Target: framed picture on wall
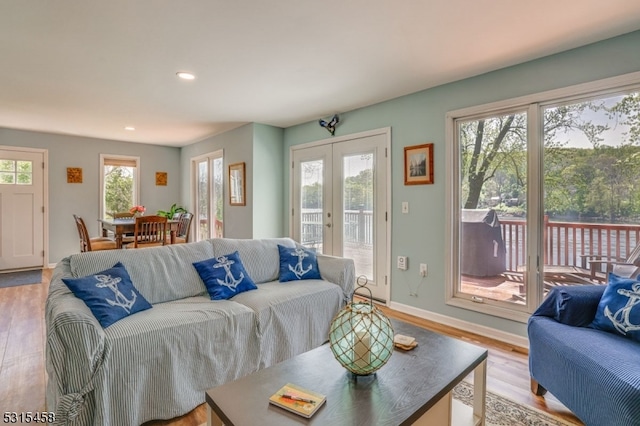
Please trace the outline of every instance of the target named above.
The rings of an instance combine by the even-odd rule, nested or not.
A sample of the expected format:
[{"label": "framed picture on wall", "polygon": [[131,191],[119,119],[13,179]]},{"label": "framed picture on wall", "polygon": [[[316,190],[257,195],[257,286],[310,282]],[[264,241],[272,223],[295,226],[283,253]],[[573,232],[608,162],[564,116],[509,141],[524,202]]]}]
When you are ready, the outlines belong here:
[{"label": "framed picture on wall", "polygon": [[433,143],[429,143],[419,145],[404,147],[404,185],[434,184],[433,175]]},{"label": "framed picture on wall", "polygon": [[246,206],[245,187],[245,163],[242,162],[229,165],[229,184],[230,206]]},{"label": "framed picture on wall", "polygon": [[72,167],[68,167],[67,170],[67,183],[83,183],[83,172],[82,168]]}]

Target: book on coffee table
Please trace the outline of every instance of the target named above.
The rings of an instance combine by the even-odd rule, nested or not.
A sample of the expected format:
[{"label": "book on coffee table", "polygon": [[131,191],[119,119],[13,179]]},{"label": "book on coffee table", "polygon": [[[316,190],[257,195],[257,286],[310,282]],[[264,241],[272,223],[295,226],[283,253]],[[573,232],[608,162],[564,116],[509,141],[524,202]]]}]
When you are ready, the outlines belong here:
[{"label": "book on coffee table", "polygon": [[309,418],[323,405],[326,400],[326,396],[300,387],[290,383],[288,383],[280,389],[269,398],[270,403],[307,418]]}]

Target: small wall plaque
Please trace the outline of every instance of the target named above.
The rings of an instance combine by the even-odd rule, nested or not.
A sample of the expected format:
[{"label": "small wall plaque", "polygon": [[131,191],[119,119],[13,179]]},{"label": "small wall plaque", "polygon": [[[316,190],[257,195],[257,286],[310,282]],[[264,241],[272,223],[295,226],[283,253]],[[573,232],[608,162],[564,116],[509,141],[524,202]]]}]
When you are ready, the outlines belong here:
[{"label": "small wall plaque", "polygon": [[70,183],[82,183],[83,181],[82,168],[67,167],[67,182]]},{"label": "small wall plaque", "polygon": [[156,172],[156,185],[159,186],[167,186],[168,175],[167,172]]}]

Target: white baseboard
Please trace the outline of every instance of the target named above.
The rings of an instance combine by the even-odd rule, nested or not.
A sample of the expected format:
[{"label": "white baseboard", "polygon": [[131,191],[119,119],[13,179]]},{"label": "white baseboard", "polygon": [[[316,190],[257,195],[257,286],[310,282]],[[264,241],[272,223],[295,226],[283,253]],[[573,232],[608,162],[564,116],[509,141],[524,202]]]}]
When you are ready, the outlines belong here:
[{"label": "white baseboard", "polygon": [[396,302],[391,301],[389,307],[397,311],[435,322],[473,333],[485,337],[497,340],[508,344],[527,349],[528,351],[529,345],[528,338],[511,333],[505,332],[489,327],[476,324],[440,314],[432,312]]}]

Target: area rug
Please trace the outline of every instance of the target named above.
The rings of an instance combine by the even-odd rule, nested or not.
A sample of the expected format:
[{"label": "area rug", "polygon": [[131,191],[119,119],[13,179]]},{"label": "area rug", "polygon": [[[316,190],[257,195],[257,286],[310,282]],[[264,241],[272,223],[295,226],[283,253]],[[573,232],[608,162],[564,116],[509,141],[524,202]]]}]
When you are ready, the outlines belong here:
[{"label": "area rug", "polygon": [[[529,406],[519,404],[507,398],[489,391],[487,391],[486,398],[486,426],[571,426],[580,425],[583,423],[576,423],[555,417],[547,413]],[[468,406],[473,406],[473,387],[468,383],[463,381],[454,388],[453,397]]]},{"label": "area rug", "polygon": [[0,273],[0,288],[3,288],[17,286],[31,284],[38,284],[42,282],[42,269],[26,271],[21,271],[6,273]]}]

